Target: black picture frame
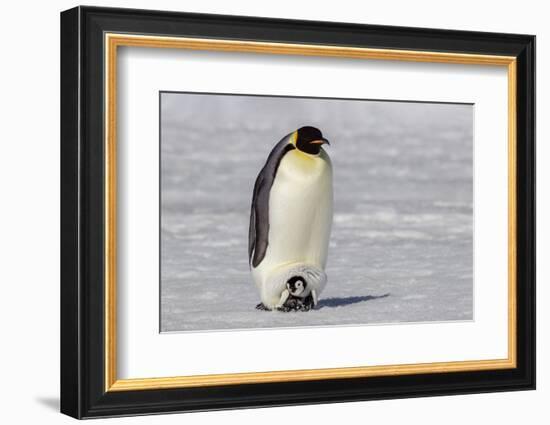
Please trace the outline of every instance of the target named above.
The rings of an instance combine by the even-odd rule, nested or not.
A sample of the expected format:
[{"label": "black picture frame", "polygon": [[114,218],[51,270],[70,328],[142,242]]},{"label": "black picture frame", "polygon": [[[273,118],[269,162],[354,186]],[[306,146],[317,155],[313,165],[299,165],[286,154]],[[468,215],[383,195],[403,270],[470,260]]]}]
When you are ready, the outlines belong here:
[{"label": "black picture frame", "polygon": [[[89,7],[78,7],[61,12],[61,412],[76,418],[82,418],[320,403],[535,389],[535,37],[530,35],[474,32],[229,16]],[[105,391],[104,254],[104,107],[104,32],[131,33],[289,43],[303,43],[338,46],[515,56],[517,60],[517,366],[512,369],[339,379],[113,392]]]}]

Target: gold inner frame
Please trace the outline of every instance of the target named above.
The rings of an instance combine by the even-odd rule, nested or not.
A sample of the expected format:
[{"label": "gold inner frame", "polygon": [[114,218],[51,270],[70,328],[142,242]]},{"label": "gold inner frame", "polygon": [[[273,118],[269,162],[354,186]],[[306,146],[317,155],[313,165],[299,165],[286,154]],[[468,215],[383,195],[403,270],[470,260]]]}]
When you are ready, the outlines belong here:
[{"label": "gold inner frame", "polygon": [[[516,89],[517,81],[515,56],[505,56],[348,47],[317,45],[171,37],[106,33],[104,41],[105,51],[105,224],[105,374],[105,391],[123,391],[259,383],[399,375],[422,373],[438,373],[516,368],[516,259],[517,245],[516,222]],[[116,187],[117,85],[117,48],[120,46],[242,52],[270,54],[317,56],[400,61],[505,66],[508,74],[508,357],[504,359],[408,364],[280,371],[163,377],[136,379],[118,379],[116,368],[117,361],[116,284],[117,247],[116,238]]]}]

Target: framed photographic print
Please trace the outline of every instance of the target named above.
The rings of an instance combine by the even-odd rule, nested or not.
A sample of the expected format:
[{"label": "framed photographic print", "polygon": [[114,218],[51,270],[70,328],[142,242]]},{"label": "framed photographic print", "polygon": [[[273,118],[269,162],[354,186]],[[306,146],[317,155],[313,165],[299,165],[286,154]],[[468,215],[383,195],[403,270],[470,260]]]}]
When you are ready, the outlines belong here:
[{"label": "framed photographic print", "polygon": [[61,247],[61,412],[80,418],[530,389],[535,388],[535,181],[534,163],[535,36],[119,9],[79,7],[61,13]]}]

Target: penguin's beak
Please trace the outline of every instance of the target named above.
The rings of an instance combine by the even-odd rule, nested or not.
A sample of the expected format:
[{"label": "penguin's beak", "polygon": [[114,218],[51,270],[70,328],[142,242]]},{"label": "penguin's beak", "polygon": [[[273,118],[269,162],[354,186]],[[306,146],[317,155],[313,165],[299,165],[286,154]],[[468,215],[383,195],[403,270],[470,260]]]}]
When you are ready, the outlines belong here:
[{"label": "penguin's beak", "polygon": [[323,138],[309,142],[312,144],[317,144],[321,145],[324,144],[328,144],[330,147],[330,143],[326,138]]}]

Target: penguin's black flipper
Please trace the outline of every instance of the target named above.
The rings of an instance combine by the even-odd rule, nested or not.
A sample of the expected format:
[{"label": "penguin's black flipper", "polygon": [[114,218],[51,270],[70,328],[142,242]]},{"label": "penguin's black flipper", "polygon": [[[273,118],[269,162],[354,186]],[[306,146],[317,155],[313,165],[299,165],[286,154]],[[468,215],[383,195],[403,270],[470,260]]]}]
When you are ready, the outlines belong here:
[{"label": "penguin's black flipper", "polygon": [[269,195],[281,160],[286,153],[295,148],[291,141],[292,133],[283,138],[271,151],[264,166],[258,175],[255,182],[251,207],[249,230],[249,244],[248,248],[249,262],[253,267],[257,267],[264,258],[268,244],[269,220]]}]

